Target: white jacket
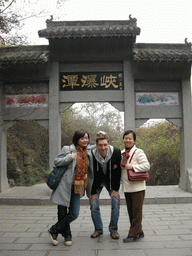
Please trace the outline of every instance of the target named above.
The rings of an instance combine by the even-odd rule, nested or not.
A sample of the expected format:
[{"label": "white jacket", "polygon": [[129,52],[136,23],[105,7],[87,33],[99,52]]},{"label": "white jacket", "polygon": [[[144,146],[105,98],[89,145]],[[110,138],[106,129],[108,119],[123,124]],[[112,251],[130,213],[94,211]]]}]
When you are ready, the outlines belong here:
[{"label": "white jacket", "polygon": [[[142,172],[149,171],[150,169],[150,165],[146,156],[143,150],[142,149],[138,149],[135,145],[129,152],[130,156],[127,162],[128,164],[128,162],[136,148],[137,149],[131,161],[131,163],[135,172]],[[122,169],[121,179],[122,183],[122,188],[123,192],[127,192],[129,193],[141,191],[146,189],[146,182],[144,181],[129,181],[127,175],[127,171],[123,166]],[[124,150],[123,150],[122,153],[126,151]]]}]

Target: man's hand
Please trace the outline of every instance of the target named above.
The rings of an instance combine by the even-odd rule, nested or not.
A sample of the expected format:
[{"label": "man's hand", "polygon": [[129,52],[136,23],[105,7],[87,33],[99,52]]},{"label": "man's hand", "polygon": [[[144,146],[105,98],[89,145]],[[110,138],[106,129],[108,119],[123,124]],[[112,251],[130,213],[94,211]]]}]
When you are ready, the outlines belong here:
[{"label": "man's hand", "polygon": [[98,202],[99,200],[97,194],[93,194],[93,196],[92,194],[89,201],[90,205],[95,198]]},{"label": "man's hand", "polygon": [[114,197],[118,199],[120,202],[120,196],[118,192],[114,190],[113,190],[111,194],[111,201],[113,196]]},{"label": "man's hand", "polygon": [[97,135],[98,134],[102,134],[105,135],[107,133],[103,131],[98,131]]}]

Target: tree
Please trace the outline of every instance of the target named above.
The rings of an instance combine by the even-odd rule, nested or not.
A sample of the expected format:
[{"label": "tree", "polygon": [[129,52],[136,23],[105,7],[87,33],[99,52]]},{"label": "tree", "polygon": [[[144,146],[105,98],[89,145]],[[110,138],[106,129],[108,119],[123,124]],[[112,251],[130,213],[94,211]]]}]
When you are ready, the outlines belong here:
[{"label": "tree", "polygon": [[93,144],[95,143],[95,139],[96,133],[100,130],[104,130],[109,134],[110,138],[110,143],[118,147],[122,148],[123,146],[122,136],[123,130],[123,125],[122,121],[121,116],[118,110],[117,110],[108,103],[85,103],[81,104],[78,104],[70,108],[62,114],[61,125],[62,123],[62,145],[71,143],[71,139],[75,131],[76,130],[81,128],[86,130],[89,132],[91,140],[90,143]]},{"label": "tree", "polygon": [[[9,129],[7,134],[8,148],[8,159],[9,171],[12,167],[17,175],[15,181],[17,185],[31,185],[40,182],[44,182],[48,169],[49,148],[48,131],[37,123],[33,121],[19,121]],[[143,149],[147,156],[151,165],[150,178],[147,182],[148,185],[177,185],[179,181],[180,169],[180,139],[179,128],[172,124],[166,121],[166,122],[154,125],[147,128],[141,127],[136,130],[137,138],[136,143],[137,147]],[[124,146],[122,137],[123,133],[123,125],[121,121],[119,112],[110,107],[105,103],[88,104],[82,104],[82,108],[78,106],[74,106],[65,111],[61,116],[62,140],[62,145],[71,145],[74,132],[78,129],[84,129],[88,131],[91,139],[90,144],[95,144],[96,132],[100,130],[106,131],[109,135],[111,144],[123,150]],[[35,159],[29,165],[24,163],[24,157],[29,155],[31,159]],[[12,178],[9,173],[8,178]]]},{"label": "tree", "polygon": [[[25,35],[21,34],[21,30],[27,20],[32,20],[32,18],[40,18],[44,17],[45,19],[54,13],[54,9],[57,10],[68,0],[53,0],[47,4],[45,3],[42,8],[42,1],[34,0],[18,0],[20,1],[12,0],[0,0],[0,45],[9,45],[28,44],[28,40],[29,41]],[[49,8],[51,4],[55,8]]]},{"label": "tree", "polygon": [[165,122],[146,129],[142,127],[136,130],[137,135],[137,139],[136,143],[138,147],[143,149],[145,152],[151,165],[150,178],[147,183],[149,185],[176,185],[179,183],[180,169],[180,139],[179,128],[172,124],[173,123]]},{"label": "tree", "polygon": [[45,182],[46,177],[49,172],[49,147],[48,130],[47,130],[35,121],[27,121],[21,120],[16,122],[13,126],[8,129],[7,136],[7,159],[8,179],[13,179],[16,185],[32,185],[38,182]]},{"label": "tree", "polygon": [[5,39],[3,35],[8,34],[9,34],[14,25],[18,26],[19,22],[18,19],[18,15],[8,11],[11,6],[15,1],[15,0],[10,1],[8,0],[0,0],[0,33],[1,31],[0,40],[0,44],[5,44]]}]

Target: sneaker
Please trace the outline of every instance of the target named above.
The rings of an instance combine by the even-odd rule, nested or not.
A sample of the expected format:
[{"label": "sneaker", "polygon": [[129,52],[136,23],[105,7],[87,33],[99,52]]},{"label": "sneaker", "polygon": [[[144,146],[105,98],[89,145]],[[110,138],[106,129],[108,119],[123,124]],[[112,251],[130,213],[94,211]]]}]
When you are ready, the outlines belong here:
[{"label": "sneaker", "polygon": [[118,232],[114,232],[114,231],[110,233],[110,236],[114,239],[119,239],[120,237]]},{"label": "sneaker", "polygon": [[65,239],[64,244],[67,246],[71,246],[72,244],[72,240],[71,236],[67,236]]},{"label": "sneaker", "polygon": [[101,231],[95,231],[91,234],[91,238],[95,238],[98,237],[103,234],[103,233],[102,229]]},{"label": "sneaker", "polygon": [[53,244],[53,245],[57,246],[58,244],[57,238],[58,234],[52,232],[50,228],[48,231],[48,233]]}]

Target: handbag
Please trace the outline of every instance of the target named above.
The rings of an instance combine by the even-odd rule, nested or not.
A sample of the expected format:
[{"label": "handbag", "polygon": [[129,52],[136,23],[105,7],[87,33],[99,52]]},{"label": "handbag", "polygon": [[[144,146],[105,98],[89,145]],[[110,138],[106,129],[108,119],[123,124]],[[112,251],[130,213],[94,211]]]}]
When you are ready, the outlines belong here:
[{"label": "handbag", "polygon": [[127,170],[128,175],[128,179],[131,181],[141,181],[149,179],[149,175],[148,171],[144,172],[136,172],[132,169],[128,169],[130,170]]},{"label": "handbag", "polygon": [[[136,172],[132,169],[129,169],[127,170],[128,180],[133,181],[141,181],[149,179],[150,175],[149,177],[149,173],[148,171],[144,172]],[[130,163],[137,149],[133,152],[133,153],[129,161],[129,163]]]},{"label": "handbag", "polygon": [[53,170],[50,173],[47,178],[46,183],[49,188],[53,190],[57,190],[56,189],[58,186],[63,176],[67,169],[67,164],[66,166],[54,167],[53,166]]}]

